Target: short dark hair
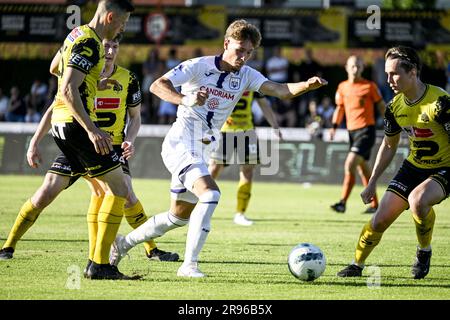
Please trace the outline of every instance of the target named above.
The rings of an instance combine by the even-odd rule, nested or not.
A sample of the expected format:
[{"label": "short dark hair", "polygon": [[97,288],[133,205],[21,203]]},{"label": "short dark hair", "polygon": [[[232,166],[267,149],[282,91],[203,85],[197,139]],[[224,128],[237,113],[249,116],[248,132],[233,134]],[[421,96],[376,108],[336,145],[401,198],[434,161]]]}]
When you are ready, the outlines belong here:
[{"label": "short dark hair", "polygon": [[130,0],[105,0],[105,6],[107,10],[110,10],[119,9],[125,12],[133,12],[135,8],[134,7]]},{"label": "short dark hair", "polygon": [[417,76],[419,76],[422,68],[422,63],[420,58],[416,50],[410,47],[404,46],[397,46],[389,49],[385,55],[385,59],[400,59],[400,66],[407,72],[411,71],[414,67],[417,71]]}]

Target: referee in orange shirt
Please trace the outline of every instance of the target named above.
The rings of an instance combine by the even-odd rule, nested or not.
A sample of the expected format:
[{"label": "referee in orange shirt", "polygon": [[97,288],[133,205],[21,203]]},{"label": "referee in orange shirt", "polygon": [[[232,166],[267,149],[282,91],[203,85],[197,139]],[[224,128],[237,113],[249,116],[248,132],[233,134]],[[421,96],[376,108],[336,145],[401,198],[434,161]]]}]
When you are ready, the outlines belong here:
[{"label": "referee in orange shirt", "polygon": [[[375,123],[375,111],[374,104],[378,109],[380,114],[384,116],[385,105],[377,85],[373,82],[362,78],[362,74],[364,67],[362,59],[353,55],[348,58],[345,66],[348,76],[348,80],[341,82],[338,87],[335,98],[336,102],[336,107],[332,120],[333,126],[330,130],[330,139],[333,140],[335,135],[336,129],[342,121],[345,114],[347,128],[349,133],[350,149],[345,162],[345,173],[343,182],[341,200],[334,204],[330,208],[339,213],[344,213],[346,209],[346,202],[349,197],[355,183],[356,169],[361,177],[363,185],[367,186],[371,173],[368,163],[370,156],[371,150],[374,145],[376,136]],[[374,213],[378,206],[378,201],[376,195],[365,213]]]}]

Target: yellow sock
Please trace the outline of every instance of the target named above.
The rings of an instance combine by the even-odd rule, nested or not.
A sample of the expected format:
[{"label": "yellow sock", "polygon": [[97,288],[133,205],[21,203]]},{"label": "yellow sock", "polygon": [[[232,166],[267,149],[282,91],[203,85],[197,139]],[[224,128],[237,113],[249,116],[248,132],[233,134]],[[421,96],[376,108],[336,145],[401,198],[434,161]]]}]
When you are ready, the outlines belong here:
[{"label": "yellow sock", "polygon": [[123,216],[126,199],[124,198],[112,195],[105,195],[104,199],[100,208],[98,216],[98,229],[95,249],[93,261],[98,264],[109,264],[109,254],[111,245],[115,239],[118,229],[119,229],[121,220]]},{"label": "yellow sock", "polygon": [[8,247],[15,248],[17,243],[26,232],[34,223],[37,219],[42,210],[35,208],[31,202],[31,199],[28,199],[23,205],[20,210],[13,226],[3,247],[4,248]]},{"label": "yellow sock", "polygon": [[413,214],[413,218],[415,222],[416,229],[416,233],[418,240],[420,248],[423,249],[429,247],[431,244],[433,230],[435,219],[435,213],[432,207],[429,212],[424,219],[420,219],[420,218]]},{"label": "yellow sock", "polygon": [[250,200],[251,194],[251,188],[252,184],[251,183],[243,182],[245,183],[239,182],[237,196],[237,212],[239,212],[244,213],[246,210],[248,206]]},{"label": "yellow sock", "polygon": [[[148,219],[146,215],[143,207],[139,200],[138,200],[135,205],[129,208],[124,208],[124,213],[129,225],[134,229],[135,229],[147,221]],[[153,240],[148,240],[150,241],[144,242],[144,246],[147,254],[157,246]]]},{"label": "yellow sock", "polygon": [[98,196],[94,194],[91,194],[91,198],[87,214],[88,231],[89,239],[89,259],[92,261],[94,257],[95,248],[96,244],[98,228],[98,214],[104,198],[104,196]]},{"label": "yellow sock", "polygon": [[355,253],[355,263],[359,265],[364,265],[365,261],[370,254],[373,249],[377,246],[381,239],[383,232],[377,232],[372,229],[371,224],[371,220],[365,224],[362,230],[360,235]]}]

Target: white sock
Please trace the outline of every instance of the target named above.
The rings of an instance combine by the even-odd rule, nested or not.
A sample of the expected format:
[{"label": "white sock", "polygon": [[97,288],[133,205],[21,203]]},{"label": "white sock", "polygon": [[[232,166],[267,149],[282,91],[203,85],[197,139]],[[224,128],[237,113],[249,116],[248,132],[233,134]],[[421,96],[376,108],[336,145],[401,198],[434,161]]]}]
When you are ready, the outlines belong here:
[{"label": "white sock", "polygon": [[211,190],[204,193],[199,197],[199,201],[191,214],[190,219],[186,242],[186,247],[184,263],[185,264],[198,261],[198,256],[205,242],[210,230],[210,225],[211,217],[217,205],[220,198],[220,192],[215,190]]},{"label": "white sock", "polygon": [[144,223],[140,226],[132,231],[125,237],[125,241],[129,248],[124,248],[128,250],[133,247],[140,243],[159,237],[171,230],[188,224],[189,219],[182,219],[176,216],[169,212],[164,212],[151,217]]}]

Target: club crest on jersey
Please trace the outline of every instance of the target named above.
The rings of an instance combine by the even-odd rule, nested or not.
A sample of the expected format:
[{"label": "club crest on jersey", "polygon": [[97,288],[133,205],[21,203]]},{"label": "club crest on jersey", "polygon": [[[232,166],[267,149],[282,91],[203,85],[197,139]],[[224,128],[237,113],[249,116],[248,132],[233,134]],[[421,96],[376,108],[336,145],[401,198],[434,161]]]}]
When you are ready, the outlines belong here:
[{"label": "club crest on jersey", "polygon": [[237,77],[230,77],[229,85],[230,89],[237,90],[240,88],[241,79]]},{"label": "club crest on jersey", "polygon": [[209,99],[207,103],[207,107],[209,110],[213,110],[217,108],[219,105],[219,100],[220,99],[212,97],[214,98]]},{"label": "club crest on jersey", "polygon": [[74,42],[75,39],[84,34],[79,28],[74,28],[69,34],[67,37],[70,42]]}]

